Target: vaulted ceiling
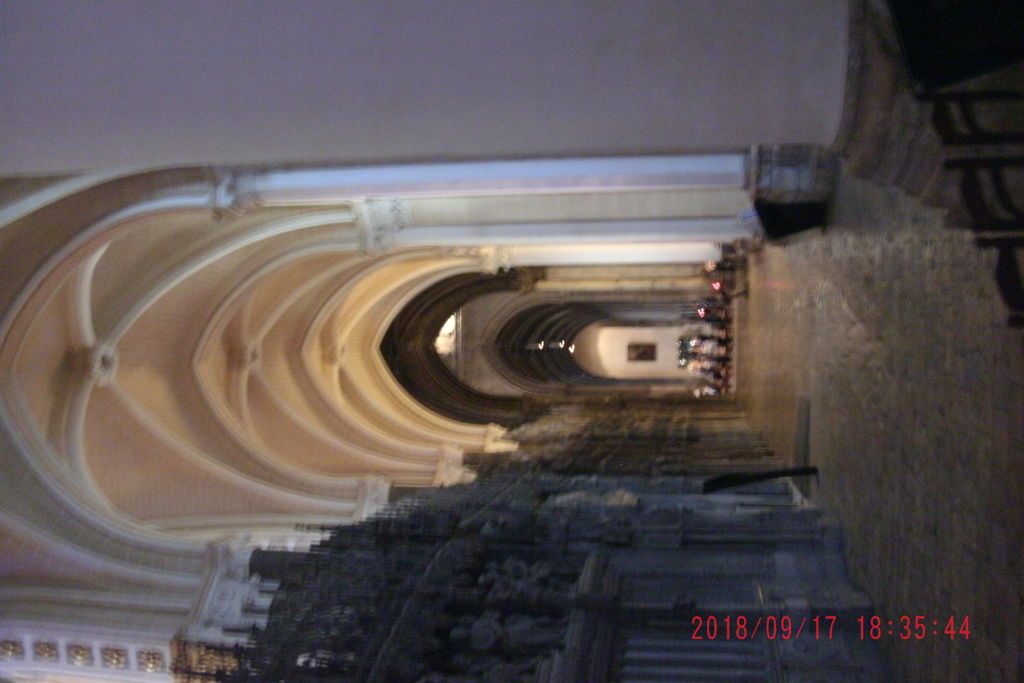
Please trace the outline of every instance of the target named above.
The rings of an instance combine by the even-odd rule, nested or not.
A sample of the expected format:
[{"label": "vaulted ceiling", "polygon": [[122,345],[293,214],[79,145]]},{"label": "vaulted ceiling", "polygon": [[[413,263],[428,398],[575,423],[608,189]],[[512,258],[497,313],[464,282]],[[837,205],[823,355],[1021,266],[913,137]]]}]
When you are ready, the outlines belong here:
[{"label": "vaulted ceiling", "polygon": [[[444,281],[517,268],[697,263],[717,254],[713,243],[748,234],[750,145],[779,142],[830,144],[842,126],[848,3],[747,2],[742,11],[723,12],[714,0],[573,6],[440,3],[346,3],[344,10],[291,0],[272,4],[1,3],[0,37],[9,68],[0,71],[0,174],[0,360],[0,612],[87,622],[107,617],[130,629],[123,605],[149,605],[171,632],[192,604],[209,563],[206,542],[243,531],[266,543],[302,524],[357,520],[379,507],[393,485],[424,486],[455,483],[473,475],[461,465],[466,452],[515,448],[498,425],[456,419],[418,402],[396,379],[380,349],[391,323],[422,293]],[[116,608],[82,617],[83,605],[102,603]]]},{"label": "vaulted ceiling", "polygon": [[272,173],[239,170],[232,175],[180,170],[108,179],[60,181],[22,201],[6,227],[8,255],[25,254],[11,269],[10,308],[0,353],[5,411],[17,457],[44,473],[58,499],[123,527],[186,539],[210,539],[240,528],[262,535],[291,530],[299,522],[360,520],[384,502],[389,486],[447,485],[473,476],[461,466],[464,452],[515,449],[499,424],[431,408],[429,389],[417,399],[397,379],[380,346],[395,319],[436,287],[512,267],[551,264],[671,263],[700,261],[716,253],[711,241],[750,231],[741,216],[749,207],[741,155],[697,158],[706,166],[727,163],[729,174],[693,173],[694,158],[681,159],[674,177],[659,170],[660,183],[637,187],[626,176],[534,178],[465,189],[465,181],[450,181],[446,189],[388,197],[352,196],[352,188],[325,186],[338,179],[325,170],[312,187],[289,184]]}]

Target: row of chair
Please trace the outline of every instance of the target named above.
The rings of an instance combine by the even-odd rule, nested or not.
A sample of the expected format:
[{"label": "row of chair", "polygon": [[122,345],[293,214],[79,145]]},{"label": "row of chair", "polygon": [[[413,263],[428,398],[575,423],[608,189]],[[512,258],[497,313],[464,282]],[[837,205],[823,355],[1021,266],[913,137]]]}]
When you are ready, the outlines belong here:
[{"label": "row of chair", "polygon": [[[1012,327],[1024,327],[1024,282],[1018,257],[1024,254],[1024,155],[1005,154],[1007,147],[1024,144],[1024,116],[1011,118],[1011,124],[1021,124],[1021,128],[1006,130],[980,121],[979,112],[982,107],[1009,109],[1024,105],[1024,92],[1001,90],[968,91],[924,94],[919,97],[933,104],[932,123],[945,144],[951,146],[973,146],[980,155],[950,159],[944,162],[945,168],[959,173],[961,199],[971,219],[976,244],[981,247],[998,249],[995,277],[1001,297],[1009,310],[1007,323]],[[985,153],[992,148],[999,150],[994,153]]]}]

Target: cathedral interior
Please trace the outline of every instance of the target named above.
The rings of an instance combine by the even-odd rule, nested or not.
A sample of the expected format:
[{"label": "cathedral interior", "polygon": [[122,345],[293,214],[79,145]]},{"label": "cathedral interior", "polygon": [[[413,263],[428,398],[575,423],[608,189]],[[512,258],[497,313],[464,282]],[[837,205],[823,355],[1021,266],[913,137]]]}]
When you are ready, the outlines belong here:
[{"label": "cathedral interior", "polygon": [[[597,681],[1016,681],[1024,677],[1024,465],[1024,55],[1014,40],[1024,28],[1020,3],[987,0],[914,10],[906,0],[779,0],[550,3],[202,2],[0,2],[0,544],[0,682],[336,681],[434,683]],[[762,639],[711,634],[722,625],[765,628]]]}]

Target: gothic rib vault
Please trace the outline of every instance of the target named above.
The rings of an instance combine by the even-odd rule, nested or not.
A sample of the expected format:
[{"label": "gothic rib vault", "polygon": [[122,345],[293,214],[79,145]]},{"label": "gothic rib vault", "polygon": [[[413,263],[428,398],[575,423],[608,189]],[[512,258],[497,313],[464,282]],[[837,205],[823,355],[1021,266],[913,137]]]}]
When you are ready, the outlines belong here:
[{"label": "gothic rib vault", "polygon": [[[337,196],[304,201],[236,189],[245,178],[263,177],[251,168],[216,174],[202,168],[56,181],[26,194],[3,209],[4,323],[0,354],[5,468],[3,504],[3,591],[6,615],[102,623],[123,618],[125,605],[163,606],[131,617],[153,633],[171,634],[186,619],[206,566],[206,543],[243,532],[258,546],[293,534],[297,524],[358,522],[386,502],[389,486],[443,486],[473,477],[462,465],[463,453],[514,449],[500,425],[462,422],[431,412],[406,392],[389,370],[379,348],[391,321],[419,293],[451,277],[522,265],[699,261],[716,253],[711,241],[747,231],[739,217],[750,206],[742,174],[698,182],[684,174],[670,187],[573,187],[417,194],[395,197]],[[606,233],[581,245],[581,223]],[[625,223],[647,233],[640,243],[621,231]]]},{"label": "gothic rib vault", "polygon": [[[0,119],[3,174],[27,177],[0,183],[0,646],[19,638],[28,655],[1,663],[0,676],[17,680],[70,661],[71,648],[91,641],[96,657],[128,662],[130,671],[166,672],[169,639],[191,618],[216,552],[208,543],[239,532],[253,545],[277,544],[299,524],[358,521],[383,504],[391,485],[428,486],[466,479],[465,454],[514,447],[500,427],[445,418],[414,401],[393,378],[378,349],[391,321],[418,294],[450,277],[516,267],[699,262],[716,254],[714,244],[750,230],[739,218],[750,206],[745,150],[758,143],[831,144],[842,126],[849,16],[860,3],[822,3],[811,9],[793,0],[723,14],[705,0],[688,4],[654,3],[644,11],[608,2],[599,13],[536,3],[524,7],[396,6],[383,13],[375,3],[354,3],[352,13],[290,2],[201,12],[187,2],[127,11],[116,3],[48,9],[35,4],[3,6],[14,67],[3,74],[7,100]],[[456,160],[552,159],[573,164],[610,158],[623,165],[559,175],[508,173],[454,181],[383,182],[364,166],[405,159],[441,163]],[[324,163],[365,176],[347,185],[306,183]],[[692,152],[690,171],[636,170],[638,162],[684,161]],[[31,653],[32,643],[54,644],[59,659]],[[727,152],[724,165],[702,166],[709,150]]]}]

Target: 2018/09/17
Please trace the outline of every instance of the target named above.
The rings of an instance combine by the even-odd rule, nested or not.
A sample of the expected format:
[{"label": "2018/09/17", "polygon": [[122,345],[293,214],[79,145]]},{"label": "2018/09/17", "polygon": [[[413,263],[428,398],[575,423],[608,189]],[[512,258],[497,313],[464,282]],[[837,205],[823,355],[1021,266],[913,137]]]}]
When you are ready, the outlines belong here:
[{"label": "2018/09/17", "polygon": [[[714,616],[694,616],[690,622],[695,626],[691,639],[715,639],[722,636],[728,640],[733,638],[742,640],[755,637],[763,624],[763,635],[769,639],[781,638],[785,640],[792,638],[799,638],[809,619],[813,627],[813,637],[831,639],[837,616],[814,616],[813,618],[803,617],[794,633],[794,623],[792,618],[788,616],[777,617],[773,615],[760,617],[750,626],[752,620],[741,615],[736,617],[726,616],[720,620]],[[811,636],[811,628],[806,635]],[[724,628],[719,628],[719,621]]]}]

